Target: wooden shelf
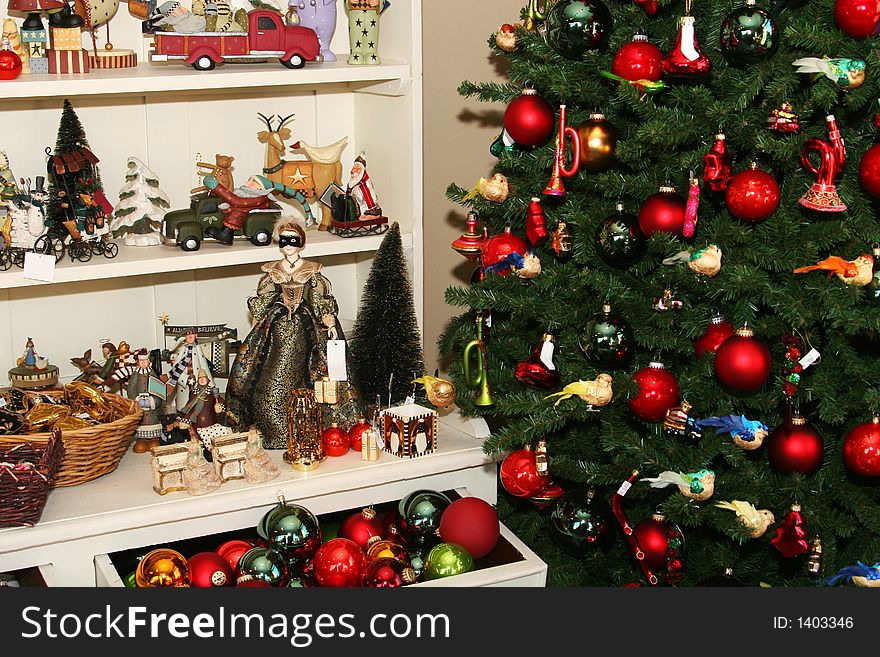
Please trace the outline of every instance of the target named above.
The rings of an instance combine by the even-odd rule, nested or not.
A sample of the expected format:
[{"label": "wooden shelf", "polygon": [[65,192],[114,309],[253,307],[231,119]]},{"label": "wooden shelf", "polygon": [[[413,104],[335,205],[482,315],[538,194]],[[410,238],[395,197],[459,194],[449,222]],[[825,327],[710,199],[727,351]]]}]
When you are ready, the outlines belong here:
[{"label": "wooden shelf", "polygon": [[[279,258],[278,250],[274,246],[260,247],[253,246],[246,240],[236,240],[235,244],[229,247],[206,241],[198,252],[185,252],[176,247],[165,245],[153,247],[136,247],[121,245],[117,257],[110,259],[96,255],[86,263],[70,261],[67,256],[56,266],[55,283],[87,281],[170,272],[269,262]],[[384,235],[343,238],[324,232],[310,230],[304,256],[317,257],[371,252],[378,249]],[[25,278],[23,270],[17,267],[13,267],[5,272],[0,272],[0,289],[6,289],[47,285],[52,283]],[[412,233],[402,233],[404,248],[412,247]]]},{"label": "wooden shelf", "polygon": [[51,75],[45,74],[24,75],[13,81],[4,81],[1,86],[0,100],[99,95],[131,95],[188,91],[216,90],[228,93],[229,89],[292,86],[311,87],[324,84],[349,84],[354,86],[398,80],[407,80],[411,74],[409,64],[385,60],[382,65],[347,65],[343,54],[338,61],[329,63],[311,63],[298,70],[289,70],[277,62],[258,64],[225,64],[211,71],[199,72],[180,62],[164,64],[139,63],[135,68],[93,70],[86,74]]}]

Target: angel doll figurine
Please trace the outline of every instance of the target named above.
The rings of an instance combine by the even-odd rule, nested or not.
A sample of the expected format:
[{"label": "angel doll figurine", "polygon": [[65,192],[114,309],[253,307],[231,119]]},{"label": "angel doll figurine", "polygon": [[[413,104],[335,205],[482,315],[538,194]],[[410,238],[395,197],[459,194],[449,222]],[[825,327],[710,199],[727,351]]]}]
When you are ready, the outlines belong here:
[{"label": "angel doll figurine", "polygon": [[[314,382],[328,375],[327,358],[327,340],[345,339],[337,319],[338,305],[332,294],[330,281],[321,273],[322,264],[300,258],[306,242],[306,231],[293,220],[282,220],[273,233],[283,256],[281,260],[265,264],[255,295],[249,298],[248,305],[254,324],[248,336],[243,340],[231,370],[226,397],[227,415],[239,430],[254,424],[263,437],[265,448],[286,450],[289,432],[288,411],[293,391],[314,388]],[[348,427],[363,415],[354,385],[349,384],[331,411],[334,419]]]}]

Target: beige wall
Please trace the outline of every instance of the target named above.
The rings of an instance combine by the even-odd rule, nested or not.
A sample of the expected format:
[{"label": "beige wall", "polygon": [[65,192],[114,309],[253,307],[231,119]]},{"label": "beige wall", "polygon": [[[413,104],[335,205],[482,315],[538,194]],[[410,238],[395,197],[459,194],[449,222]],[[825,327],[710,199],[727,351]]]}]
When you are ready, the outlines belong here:
[{"label": "beige wall", "polygon": [[489,37],[504,22],[516,23],[522,2],[507,0],[447,0],[447,2],[423,2],[424,136],[425,324],[424,329],[426,366],[430,372],[441,365],[436,344],[449,318],[462,311],[445,306],[444,291],[449,285],[467,282],[475,266],[450,248],[450,244],[465,230],[465,212],[445,199],[445,189],[451,181],[469,189],[481,177],[491,172],[495,159],[487,149],[500,132],[505,105],[483,103],[459,97],[455,90],[461,81],[503,81],[503,62],[493,57],[487,43]]}]

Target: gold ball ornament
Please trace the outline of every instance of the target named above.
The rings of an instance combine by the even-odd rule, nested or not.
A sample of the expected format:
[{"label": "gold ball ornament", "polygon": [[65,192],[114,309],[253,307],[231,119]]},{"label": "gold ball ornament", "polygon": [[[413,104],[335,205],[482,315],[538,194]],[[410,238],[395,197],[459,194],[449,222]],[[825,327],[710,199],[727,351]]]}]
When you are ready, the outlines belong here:
[{"label": "gold ball ornament", "polygon": [[455,401],[456,397],[456,389],[453,383],[447,380],[441,379],[437,379],[428,386],[426,392],[428,399],[433,405],[443,408],[447,407]]},{"label": "gold ball ornament", "polygon": [[495,36],[495,41],[498,48],[509,53],[516,51],[518,48],[518,39],[514,26],[508,23],[504,23],[499,29]]},{"label": "gold ball ornament", "polygon": [[137,587],[188,587],[190,583],[190,573],[187,559],[177,551],[164,548],[160,548],[149,553],[139,562],[135,575],[135,579]]},{"label": "gold ball ornament", "polygon": [[612,167],[616,160],[615,150],[619,137],[619,130],[607,120],[605,114],[596,112],[590,115],[589,119],[576,127],[581,143],[581,151],[582,155],[580,167],[589,172],[602,172]]}]

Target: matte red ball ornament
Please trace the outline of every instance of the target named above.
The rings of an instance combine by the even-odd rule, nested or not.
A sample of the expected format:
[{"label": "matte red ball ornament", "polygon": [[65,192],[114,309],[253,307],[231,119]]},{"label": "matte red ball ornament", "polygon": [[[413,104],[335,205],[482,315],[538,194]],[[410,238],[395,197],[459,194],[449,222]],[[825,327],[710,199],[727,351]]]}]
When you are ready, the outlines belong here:
[{"label": "matte red ball ornament", "polygon": [[703,335],[695,341],[695,354],[698,358],[704,356],[711,354],[715,354],[723,342],[734,334],[735,330],[732,324],[725,319],[721,314],[715,314],[710,320]]},{"label": "matte red ball ornament", "polygon": [[314,576],[321,587],[356,587],[361,585],[366,561],[364,552],[354,541],[344,538],[335,538],[323,543],[314,556],[312,562]]},{"label": "matte red ball ornament", "polygon": [[520,97],[511,102],[504,114],[504,127],[510,137],[518,144],[525,146],[538,146],[547,142],[554,133],[556,118],[554,110],[550,103],[538,95],[536,89],[524,88]]},{"label": "matte red ball ornament", "polygon": [[758,168],[756,163],[752,163],[751,167],[735,175],[727,187],[725,196],[727,207],[732,216],[743,221],[755,223],[767,219],[778,209],[780,201],[780,189],[774,177],[768,173]]},{"label": "matte red ball ornament", "polygon": [[549,477],[538,472],[535,452],[530,446],[512,452],[505,457],[500,467],[500,477],[502,485],[508,493],[517,497],[528,497],[541,491],[550,481]]},{"label": "matte red ball ornament", "polygon": [[[481,264],[484,270],[502,261],[509,255],[515,252],[523,256],[529,251],[529,247],[525,240],[518,236],[513,234],[510,227],[506,227],[504,232],[490,238],[483,248]],[[505,277],[510,270],[508,266],[499,270],[498,274]]]},{"label": "matte red ball ornament", "polygon": [[844,439],[843,450],[844,459],[848,467],[858,474],[871,477],[880,477],[880,417],[875,416],[871,422],[861,424],[853,428]]},{"label": "matte red ball ornament", "polygon": [[343,456],[349,452],[351,445],[350,439],[347,432],[334,422],[322,432],[322,442],[324,451],[328,456],[333,457]]},{"label": "matte red ball ornament", "polygon": [[880,15],[880,4],[875,0],[836,0],[834,10],[835,20],[839,29],[852,38],[863,39],[874,35]]},{"label": "matte red ball ornament", "polygon": [[234,586],[235,582],[234,570],[223,557],[215,552],[199,552],[188,559],[190,570],[190,586],[205,588]]},{"label": "matte red ball ornament", "polygon": [[628,402],[630,409],[636,417],[646,421],[655,422],[665,419],[668,409],[677,405],[679,401],[679,386],[674,376],[660,362],[652,362],[649,366],[638,371],[633,376],[633,381],[639,384],[639,390],[636,396]]},{"label": "matte red ball ornament", "polygon": [[768,346],[754,336],[754,332],[748,328],[738,329],[735,334],[722,342],[716,353],[714,361],[714,368],[716,376],[722,384],[730,388],[742,392],[751,392],[761,387],[770,375],[772,366],[772,359]]},{"label": "matte red ball ornament", "polygon": [[638,81],[642,80],[659,81],[661,74],[661,63],[664,55],[657,47],[649,42],[647,36],[643,34],[636,34],[631,42],[624,45],[617,51],[612,62],[611,69],[612,73],[629,81]]},{"label": "matte red ball ornament", "polygon": [[875,144],[864,153],[859,166],[859,179],[862,185],[869,194],[876,197],[880,197],[880,144]]},{"label": "matte red ball ornament", "polygon": [[460,545],[466,549],[474,559],[479,559],[489,554],[494,548],[499,538],[499,524],[497,512],[492,506],[482,499],[474,497],[466,497],[454,501],[444,512],[441,518],[439,531],[443,542],[454,543]]},{"label": "matte red ball ornament", "polygon": [[372,537],[382,537],[383,529],[381,523],[376,516],[375,511],[369,507],[349,516],[342,522],[338,531],[338,537],[350,539],[356,543],[365,551],[369,542]]},{"label": "matte red ball ornament", "polygon": [[365,431],[372,427],[365,419],[359,419],[348,431],[352,450],[358,452],[362,452],[362,438]]},{"label": "matte red ball ornament", "polygon": [[639,226],[645,237],[649,237],[656,232],[665,232],[679,237],[683,237],[686,206],[686,201],[675,192],[675,188],[670,186],[662,186],[658,193],[651,196],[642,204],[639,214]]},{"label": "matte red ball ornament", "polygon": [[789,427],[785,422],[774,430],[767,439],[766,446],[770,464],[776,470],[783,473],[811,473],[819,468],[822,460],[823,444],[822,438],[804,417],[793,416]]}]

